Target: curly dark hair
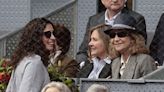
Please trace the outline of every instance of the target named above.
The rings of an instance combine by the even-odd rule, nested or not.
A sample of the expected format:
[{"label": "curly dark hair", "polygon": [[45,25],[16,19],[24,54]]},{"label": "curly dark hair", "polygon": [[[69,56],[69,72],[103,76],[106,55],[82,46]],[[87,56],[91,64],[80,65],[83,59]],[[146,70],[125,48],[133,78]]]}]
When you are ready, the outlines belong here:
[{"label": "curly dark hair", "polygon": [[42,60],[44,65],[47,66],[48,64],[49,56],[50,52],[46,49],[44,43],[43,45],[42,37],[44,32],[43,32],[46,27],[47,24],[51,24],[54,27],[52,22],[51,22],[48,20],[44,18],[36,18],[32,20],[25,26],[25,27],[21,29],[23,32],[20,38],[20,40],[12,56],[11,61],[12,59],[11,65],[15,68],[18,64],[25,56],[29,56],[35,54],[39,55],[41,57],[41,61]]},{"label": "curly dark hair", "polygon": [[67,29],[64,25],[56,24],[55,27],[54,32],[55,30],[55,36],[57,41],[57,45],[62,48],[60,50],[63,52],[60,54],[64,55],[69,51],[71,40],[71,34],[68,28]]}]

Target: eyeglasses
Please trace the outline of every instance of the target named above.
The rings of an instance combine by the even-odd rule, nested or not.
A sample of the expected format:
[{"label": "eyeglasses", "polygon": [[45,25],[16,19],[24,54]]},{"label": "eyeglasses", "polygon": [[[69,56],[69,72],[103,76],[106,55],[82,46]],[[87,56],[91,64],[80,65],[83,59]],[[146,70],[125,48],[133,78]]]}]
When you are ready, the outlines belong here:
[{"label": "eyeglasses", "polygon": [[48,32],[44,32],[45,37],[50,38],[52,34],[55,38],[55,31],[46,31]]},{"label": "eyeglasses", "polygon": [[125,37],[129,35],[129,32],[127,31],[121,31],[119,32],[110,32],[109,34],[110,38],[115,38],[116,34],[118,37]]}]

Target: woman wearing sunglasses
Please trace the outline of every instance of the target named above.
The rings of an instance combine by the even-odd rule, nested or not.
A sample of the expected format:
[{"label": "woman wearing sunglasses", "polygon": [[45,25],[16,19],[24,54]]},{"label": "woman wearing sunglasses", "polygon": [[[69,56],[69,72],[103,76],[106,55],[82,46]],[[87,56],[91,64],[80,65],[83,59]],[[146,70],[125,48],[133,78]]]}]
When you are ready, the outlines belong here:
[{"label": "woman wearing sunglasses", "polygon": [[55,81],[56,80],[54,76],[51,75],[55,75],[53,73],[57,72],[64,75],[64,76],[69,77],[76,77],[76,73],[78,72],[78,65],[77,61],[74,60],[74,59],[67,55],[68,50],[69,51],[71,40],[71,34],[68,28],[67,28],[63,25],[56,24],[55,27],[54,32],[56,40],[55,44],[55,48],[56,47],[54,52],[50,55],[50,62],[49,69],[57,70],[53,72],[51,70],[50,76],[51,80]]},{"label": "woman wearing sunglasses", "polygon": [[86,61],[84,66],[82,68],[78,74],[78,77],[83,78],[87,78],[94,79],[111,77],[111,60],[116,57],[114,51],[112,52],[110,47],[109,46],[109,38],[105,33],[104,35],[104,30],[108,29],[112,26],[108,26],[103,24],[104,25],[99,25],[95,27],[94,27],[90,30],[90,34],[89,39],[90,37],[89,46],[89,52],[88,50],[89,54],[88,61]]},{"label": "woman wearing sunglasses", "polygon": [[120,55],[121,56],[113,60],[112,65],[112,78],[117,79],[136,79],[141,77],[155,70],[156,68],[155,62],[154,61],[152,57],[148,55],[148,51],[149,52],[145,45],[145,41],[142,33],[135,28],[135,26],[136,22],[134,18],[128,15],[122,14],[118,17],[117,17],[111,29],[105,31],[106,35],[107,33],[111,39],[111,43],[110,45],[114,47],[116,51],[118,51]]},{"label": "woman wearing sunglasses", "polygon": [[46,84],[50,82],[49,74],[48,73],[46,68],[48,64],[49,57],[50,51],[54,50],[55,38],[53,33],[54,29],[53,24],[49,21],[43,18],[36,18],[32,20],[22,29],[23,32],[17,47],[11,59],[11,65],[13,66],[13,70],[12,75],[7,88],[6,92],[41,92],[41,90]]}]

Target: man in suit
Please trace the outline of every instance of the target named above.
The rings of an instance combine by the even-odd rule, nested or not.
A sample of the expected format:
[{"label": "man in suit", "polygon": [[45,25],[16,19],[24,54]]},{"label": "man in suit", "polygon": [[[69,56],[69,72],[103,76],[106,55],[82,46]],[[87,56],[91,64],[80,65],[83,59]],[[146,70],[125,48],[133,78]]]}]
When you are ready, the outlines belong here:
[{"label": "man in suit", "polygon": [[84,38],[82,43],[76,56],[76,60],[80,63],[83,61],[87,61],[87,56],[88,58],[87,52],[88,48],[88,44],[89,40],[88,42],[89,29],[97,25],[102,24],[113,25],[114,20],[122,13],[125,13],[134,17],[137,22],[135,26],[141,31],[144,36],[146,42],[147,39],[146,26],[144,17],[140,14],[126,8],[125,5],[125,4],[127,0],[101,0],[102,4],[106,7],[106,11],[92,16],[90,17],[88,22]]},{"label": "man in suit", "polygon": [[154,37],[150,45],[150,55],[157,61],[159,65],[162,65],[164,60],[164,47],[163,49],[164,42],[163,37],[164,39],[164,13],[162,14],[157,26]]}]

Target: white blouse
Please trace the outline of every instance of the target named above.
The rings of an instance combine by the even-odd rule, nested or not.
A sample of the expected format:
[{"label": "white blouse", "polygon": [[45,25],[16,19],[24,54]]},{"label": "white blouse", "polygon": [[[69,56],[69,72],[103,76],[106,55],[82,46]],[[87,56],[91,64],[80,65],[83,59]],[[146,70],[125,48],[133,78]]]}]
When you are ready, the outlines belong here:
[{"label": "white blouse", "polygon": [[109,64],[111,63],[111,59],[109,59],[108,57],[102,60],[97,59],[99,58],[92,58],[93,64],[93,68],[91,72],[88,77],[88,78],[93,79],[98,79],[99,75],[101,72],[106,63]]}]

